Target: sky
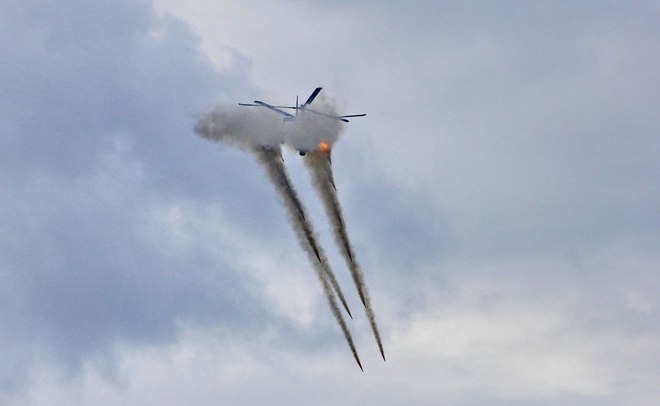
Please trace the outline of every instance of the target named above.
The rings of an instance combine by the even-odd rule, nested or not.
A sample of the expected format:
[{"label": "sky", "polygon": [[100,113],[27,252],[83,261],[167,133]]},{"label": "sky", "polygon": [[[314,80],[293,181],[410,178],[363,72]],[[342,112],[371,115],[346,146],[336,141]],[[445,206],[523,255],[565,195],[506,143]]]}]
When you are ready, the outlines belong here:
[{"label": "sky", "polygon": [[[0,403],[10,405],[302,404],[649,405],[660,399],[660,119],[660,6],[654,1],[520,2],[413,1],[398,5],[375,2],[144,0],[0,0],[0,261]],[[243,151],[203,140],[192,130],[199,114],[212,106],[264,100],[284,105],[306,97],[318,85],[343,113],[368,113],[349,122],[333,150],[334,179],[349,233],[368,286],[388,361],[383,362],[361,311],[349,323],[365,372],[356,366],[304,253],[300,250],[277,195],[255,159]],[[361,306],[307,172],[294,150],[282,155],[352,308]]]}]

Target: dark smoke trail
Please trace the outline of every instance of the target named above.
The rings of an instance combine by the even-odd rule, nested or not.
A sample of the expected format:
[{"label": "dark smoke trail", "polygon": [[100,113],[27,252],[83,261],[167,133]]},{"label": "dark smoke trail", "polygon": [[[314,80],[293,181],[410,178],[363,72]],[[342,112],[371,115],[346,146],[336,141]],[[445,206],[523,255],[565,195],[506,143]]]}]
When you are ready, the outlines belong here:
[{"label": "dark smoke trail", "polygon": [[269,148],[259,147],[254,149],[258,153],[259,160],[268,170],[269,177],[274,184],[278,186],[278,192],[281,194],[287,208],[294,211],[290,211],[290,217],[297,231],[301,232],[300,237],[305,240],[316,258],[323,267],[324,272],[327,276],[334,290],[348,314],[352,319],[352,316],[346,300],[335,276],[327,263],[325,257],[322,257],[322,251],[315,238],[310,224],[306,219],[303,207],[286,173],[283,163],[274,157],[279,157],[279,147]]},{"label": "dark smoke trail", "polygon": [[363,275],[355,259],[345,226],[342,211],[335,191],[332,170],[330,162],[329,153],[318,152],[313,154],[307,154],[305,157],[305,164],[310,170],[315,188],[320,196],[327,214],[330,219],[334,232],[336,241],[346,261],[359,295],[362,302],[381,355],[385,361],[385,357],[383,347],[376,321],[374,312],[372,308]]},{"label": "dark smoke trail", "polygon": [[327,278],[324,278],[322,271],[318,269],[318,265],[314,265],[317,270],[317,274],[323,286],[324,292],[330,307],[335,317],[341,328],[346,340],[357,363],[363,373],[364,371],[355,347],[352,337],[343,317],[341,316],[341,312],[338,306]]},{"label": "dark smoke trail", "polygon": [[353,355],[361,370],[363,369],[350,332],[341,314],[333,293],[333,289],[342,302],[346,310],[350,314],[346,301],[320,247],[316,242],[310,223],[306,219],[302,205],[289,179],[283,164],[279,157],[279,146],[274,148],[253,148],[259,161],[266,169],[270,180],[275,186],[287,210],[294,229],[302,247],[307,253],[322,284],[326,298],[333,314],[340,326]]}]

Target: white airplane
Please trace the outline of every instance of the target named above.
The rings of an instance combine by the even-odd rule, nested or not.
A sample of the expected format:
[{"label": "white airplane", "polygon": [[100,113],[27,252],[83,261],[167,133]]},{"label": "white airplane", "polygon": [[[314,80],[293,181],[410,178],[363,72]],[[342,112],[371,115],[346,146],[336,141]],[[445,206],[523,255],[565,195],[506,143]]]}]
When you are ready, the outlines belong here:
[{"label": "white airplane", "polygon": [[[251,106],[264,107],[283,115],[283,121],[289,121],[294,120],[298,115],[299,110],[301,113],[308,112],[333,119],[340,120],[344,122],[350,122],[347,118],[356,117],[362,117],[367,115],[365,114],[357,114],[337,116],[317,111],[307,107],[311,104],[322,89],[321,87],[317,87],[308,98],[305,103],[301,104],[298,103],[298,97],[296,97],[296,106],[281,106],[273,105],[257,100],[252,103],[237,103],[241,106]],[[295,115],[291,114],[281,109],[290,109],[295,110]]]}]

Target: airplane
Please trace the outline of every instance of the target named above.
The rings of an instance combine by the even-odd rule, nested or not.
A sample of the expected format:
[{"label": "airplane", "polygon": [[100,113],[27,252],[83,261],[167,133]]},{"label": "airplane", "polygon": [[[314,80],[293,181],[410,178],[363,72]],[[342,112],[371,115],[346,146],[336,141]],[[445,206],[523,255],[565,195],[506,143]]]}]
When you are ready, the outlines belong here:
[{"label": "airplane", "polygon": [[[284,116],[283,119],[285,122],[295,120],[300,110],[301,113],[308,112],[329,118],[339,120],[345,122],[350,122],[347,118],[367,116],[364,114],[357,114],[337,116],[328,114],[314,110],[308,107],[315,99],[322,89],[322,87],[317,87],[303,104],[299,104],[298,100],[298,96],[296,96],[296,106],[278,106],[269,104],[262,101],[256,100],[252,103],[237,103],[241,106],[251,106],[264,107],[280,114]],[[281,109],[290,109],[295,110],[295,115],[291,114]]]},{"label": "airplane", "polygon": [[[348,118],[359,117],[363,117],[367,114],[355,114],[338,116],[325,113],[312,109],[308,107],[315,99],[323,88],[318,86],[311,94],[303,104],[299,104],[298,96],[296,96],[296,106],[285,106],[273,105],[257,100],[252,103],[238,103],[239,106],[263,107],[275,112],[283,116],[283,121],[286,122],[295,120],[299,115],[299,111],[301,115],[307,112],[332,119],[339,120],[345,122],[349,122]],[[320,151],[326,153],[329,160],[330,160],[330,146],[322,140],[318,147]],[[303,156],[309,151],[297,148],[300,155]],[[284,109],[295,110],[295,115],[283,110]]]}]

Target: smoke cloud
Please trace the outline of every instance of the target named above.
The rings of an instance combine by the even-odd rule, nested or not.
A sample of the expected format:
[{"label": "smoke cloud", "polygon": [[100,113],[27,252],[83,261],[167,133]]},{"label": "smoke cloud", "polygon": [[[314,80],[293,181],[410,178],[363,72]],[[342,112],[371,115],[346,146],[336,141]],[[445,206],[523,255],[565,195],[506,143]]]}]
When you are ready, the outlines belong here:
[{"label": "smoke cloud", "polygon": [[[194,128],[197,134],[208,140],[238,147],[249,152],[255,147],[273,147],[284,144],[298,151],[314,151],[321,141],[332,145],[337,141],[343,129],[344,123],[338,120],[328,118],[310,111],[300,115],[294,120],[286,122],[277,114],[262,108],[249,108],[237,106],[217,105],[199,116]],[[336,115],[336,109],[331,101],[319,96],[314,102],[315,111],[322,111],[327,114]]]},{"label": "smoke cloud", "polygon": [[347,302],[313,230],[312,225],[286,171],[281,154],[281,144],[286,145],[298,151],[308,152],[306,163],[312,174],[316,188],[320,195],[335,232],[335,238],[345,258],[371,326],[381,354],[385,360],[383,348],[363,276],[355,260],[344,224],[343,217],[334,189],[334,182],[328,154],[319,153],[320,144],[330,148],[337,140],[343,128],[343,121],[327,117],[337,115],[333,103],[323,97],[315,99],[314,110],[309,109],[299,114],[292,110],[293,119],[285,121],[283,116],[261,107],[217,106],[200,115],[194,129],[202,138],[240,148],[254,155],[266,171],[268,178],[274,186],[288,214],[289,220],[301,247],[308,257],[320,281],[329,306],[360,369],[362,366],[350,332],[339,308],[335,294],[352,319]]},{"label": "smoke cloud", "polygon": [[275,115],[269,112],[258,109],[249,110],[236,106],[227,106],[221,105],[213,108],[199,117],[194,129],[197,134],[208,140],[234,146],[250,152],[256,147],[278,147],[285,142],[285,123]]}]

